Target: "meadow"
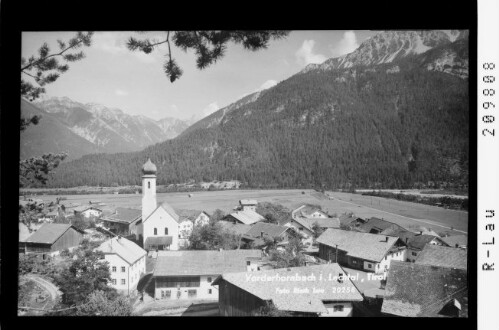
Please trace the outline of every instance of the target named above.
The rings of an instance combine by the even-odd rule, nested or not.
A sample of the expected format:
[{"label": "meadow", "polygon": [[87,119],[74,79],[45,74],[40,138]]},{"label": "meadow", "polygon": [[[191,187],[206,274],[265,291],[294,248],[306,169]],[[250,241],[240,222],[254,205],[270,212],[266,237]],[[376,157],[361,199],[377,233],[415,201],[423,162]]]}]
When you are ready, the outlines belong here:
[{"label": "meadow", "polygon": [[[229,213],[237,206],[240,199],[255,199],[259,202],[269,202],[282,204],[292,210],[306,203],[319,205],[331,214],[340,215],[351,211],[357,216],[365,218],[376,217],[391,221],[411,230],[417,230],[421,227],[429,228],[439,233],[446,232],[453,235],[467,233],[468,229],[468,212],[455,210],[444,209],[439,207],[384,198],[337,192],[326,192],[331,198],[313,190],[287,189],[289,190],[238,190],[204,191],[189,193],[182,192],[168,193],[157,193],[158,204],[165,201],[176,209],[204,210],[210,213],[217,209]],[[102,208],[111,210],[117,207],[123,207],[140,208],[142,195],[138,194],[90,194],[86,195],[63,195],[66,199],[62,203],[67,204],[71,203],[86,204],[97,201],[107,204]],[[36,196],[46,201],[54,201],[57,196],[51,195]]]}]

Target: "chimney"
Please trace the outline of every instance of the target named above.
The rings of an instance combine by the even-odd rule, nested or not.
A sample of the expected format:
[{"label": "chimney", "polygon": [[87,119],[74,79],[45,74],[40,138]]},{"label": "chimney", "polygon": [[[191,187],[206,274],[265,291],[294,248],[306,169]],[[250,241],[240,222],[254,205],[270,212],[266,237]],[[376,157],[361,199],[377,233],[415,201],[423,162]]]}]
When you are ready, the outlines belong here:
[{"label": "chimney", "polygon": [[387,236],[386,235],[385,242],[388,242],[389,237]]},{"label": "chimney", "polygon": [[262,230],[261,232],[261,238],[265,237],[264,236],[264,232]]},{"label": "chimney", "polygon": [[420,235],[424,234],[423,233],[422,229],[420,232]]},{"label": "chimney", "polygon": [[408,244],[408,237],[405,238],[405,243]]}]

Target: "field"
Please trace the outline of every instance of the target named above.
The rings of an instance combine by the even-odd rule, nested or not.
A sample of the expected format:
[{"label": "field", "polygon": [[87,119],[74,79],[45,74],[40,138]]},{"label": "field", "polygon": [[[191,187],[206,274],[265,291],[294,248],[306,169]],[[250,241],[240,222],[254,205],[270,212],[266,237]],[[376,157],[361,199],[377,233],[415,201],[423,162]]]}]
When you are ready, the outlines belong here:
[{"label": "field", "polygon": [[[204,191],[191,193],[191,197],[186,193],[157,193],[158,203],[166,201],[176,209],[204,210],[210,213],[219,208],[227,213],[231,212],[240,199],[256,199],[260,202],[268,202],[279,203],[291,209],[297,208],[305,203],[317,204],[330,213],[340,215],[346,212],[351,212],[360,217],[378,217],[398,224],[408,229],[417,229],[422,226],[433,230],[438,233],[447,232],[453,235],[467,233],[468,229],[468,212],[447,209],[415,203],[362,195],[336,192],[328,192],[332,199],[327,198],[324,194],[309,190],[288,189],[290,190],[242,190]],[[129,194],[122,195],[96,194],[90,195],[66,195],[67,199],[64,203],[73,203],[86,204],[90,201],[99,201],[106,204],[105,209],[113,209],[117,207],[124,207],[141,208],[141,195]],[[36,197],[46,201],[54,201],[56,196],[45,195]]]}]

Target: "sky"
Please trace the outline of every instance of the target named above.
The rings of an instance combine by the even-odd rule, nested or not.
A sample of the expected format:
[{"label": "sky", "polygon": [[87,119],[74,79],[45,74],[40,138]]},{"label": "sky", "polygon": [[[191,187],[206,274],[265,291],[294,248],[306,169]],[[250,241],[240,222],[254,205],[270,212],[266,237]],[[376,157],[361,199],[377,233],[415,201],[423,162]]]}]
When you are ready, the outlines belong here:
[{"label": "sky", "polygon": [[[329,58],[339,56],[352,52],[365,40],[376,33],[371,31],[293,31],[284,39],[270,41],[269,48],[253,52],[244,49],[241,45],[229,44],[225,56],[214,64],[202,70],[197,69],[193,51],[185,52],[173,46],[172,54],[183,71],[183,75],[172,84],[163,71],[164,56],[169,52],[165,43],[150,54],[129,51],[126,47],[126,41],[131,35],[139,39],[148,37],[165,40],[167,32],[156,32],[152,31],[141,34],[134,32],[95,32],[91,46],[82,48],[86,56],[83,60],[69,63],[69,70],[60,76],[56,82],[45,86],[47,92],[44,97],[67,97],[80,103],[98,103],[110,108],[118,108],[129,114],[136,115],[140,114],[155,119],[170,117],[182,119],[199,119],[238,100],[243,96],[259,90],[269,88],[295,74],[311,63],[321,63]],[[26,58],[36,54],[40,46],[46,41],[53,52],[58,50],[57,39],[68,41],[76,32],[23,32],[22,37],[22,56]]]}]

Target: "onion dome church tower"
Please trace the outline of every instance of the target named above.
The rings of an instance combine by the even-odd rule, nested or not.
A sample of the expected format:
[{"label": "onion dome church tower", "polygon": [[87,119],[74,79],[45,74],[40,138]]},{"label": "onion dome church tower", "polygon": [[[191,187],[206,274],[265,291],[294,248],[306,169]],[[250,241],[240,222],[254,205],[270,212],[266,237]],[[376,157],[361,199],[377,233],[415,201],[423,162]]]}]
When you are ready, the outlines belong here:
[{"label": "onion dome church tower", "polygon": [[142,220],[144,220],[157,208],[156,193],[156,174],[157,170],[156,165],[152,163],[149,158],[148,161],[143,165],[142,170],[143,174],[142,179]]}]

